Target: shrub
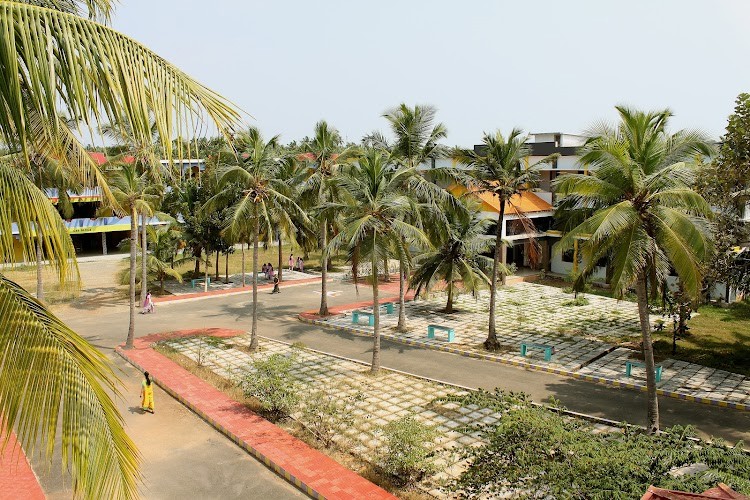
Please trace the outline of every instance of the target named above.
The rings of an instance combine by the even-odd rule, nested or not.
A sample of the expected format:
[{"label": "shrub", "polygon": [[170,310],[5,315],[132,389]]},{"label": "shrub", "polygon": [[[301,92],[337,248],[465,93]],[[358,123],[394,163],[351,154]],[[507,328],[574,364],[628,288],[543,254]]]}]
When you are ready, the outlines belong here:
[{"label": "shrub", "polygon": [[427,474],[431,473],[436,470],[433,460],[434,456],[433,442],[437,435],[437,431],[432,427],[418,422],[413,416],[409,415],[392,422],[382,428],[385,440],[385,445],[380,458],[381,467],[389,474],[393,476],[400,485],[407,485],[418,481]]},{"label": "shrub", "polygon": [[578,297],[573,299],[567,300],[562,302],[562,306],[568,307],[573,306],[584,306],[589,304],[589,300],[587,298],[583,297]]},{"label": "shrub", "polygon": [[[750,458],[739,446],[727,448],[723,442],[697,443],[689,438],[694,434],[691,428],[674,427],[652,436],[626,427],[620,432],[593,434],[587,422],[554,413],[546,409],[525,406],[511,409],[496,426],[485,428],[486,446],[464,450],[470,464],[452,487],[464,497],[490,497],[501,494],[537,498],[575,498],[620,499],[639,498],[650,484],[665,488],[687,491],[703,491],[722,481],[738,491],[750,492]],[[675,477],[668,474],[671,469],[697,463],[707,464],[709,469],[702,473]]]},{"label": "shrub", "polygon": [[245,397],[252,397],[259,401],[262,411],[273,420],[277,420],[287,417],[299,403],[299,386],[291,376],[291,369],[295,361],[294,356],[285,356],[281,354],[274,354],[265,359],[257,360],[253,362],[254,371],[246,375],[241,384]]},{"label": "shrub", "polygon": [[333,444],[333,438],[347,427],[356,427],[354,412],[356,402],[364,399],[364,394],[360,393],[350,396],[341,397],[340,394],[344,393],[345,389],[342,385],[322,387],[311,392],[303,409],[301,418],[306,429],[327,448]]}]

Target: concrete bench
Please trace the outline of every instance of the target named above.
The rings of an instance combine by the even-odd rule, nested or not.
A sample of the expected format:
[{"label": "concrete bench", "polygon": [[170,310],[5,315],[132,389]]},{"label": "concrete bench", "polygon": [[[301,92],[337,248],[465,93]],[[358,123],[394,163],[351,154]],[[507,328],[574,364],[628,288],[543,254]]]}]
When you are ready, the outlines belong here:
[{"label": "concrete bench", "polygon": [[352,311],[352,324],[359,324],[359,316],[363,316],[367,317],[369,326],[374,326],[374,313],[358,310]]},{"label": "concrete bench", "polygon": [[[632,368],[635,366],[637,367],[641,367],[645,368],[645,362],[630,361],[626,361],[625,374],[627,377],[631,377]],[[656,383],[661,381],[663,368],[661,365],[655,365],[655,379]]]},{"label": "concrete bench", "polygon": [[385,308],[386,314],[393,314],[395,310],[394,307],[394,303],[390,302],[386,302],[388,303],[381,304],[380,307],[381,309]]},{"label": "concrete bench", "polygon": [[440,325],[430,324],[427,328],[427,339],[435,339],[435,330],[439,330],[447,332],[448,336],[448,342],[453,342],[455,338],[455,333],[453,328],[445,326]]},{"label": "concrete bench", "polygon": [[211,283],[211,278],[209,277],[206,278],[192,279],[191,282],[192,289],[196,287],[196,283],[204,283],[207,279],[207,284],[210,285]]},{"label": "concrete bench", "polygon": [[554,351],[554,347],[549,345],[532,343],[520,343],[520,350],[521,356],[526,357],[529,349],[536,349],[544,351],[544,360],[549,362]]}]

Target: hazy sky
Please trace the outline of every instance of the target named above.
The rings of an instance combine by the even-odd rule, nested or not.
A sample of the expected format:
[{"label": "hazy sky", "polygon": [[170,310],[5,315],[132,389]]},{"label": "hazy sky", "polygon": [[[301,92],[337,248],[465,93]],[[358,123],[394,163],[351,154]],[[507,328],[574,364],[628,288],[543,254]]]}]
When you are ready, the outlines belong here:
[{"label": "hazy sky", "polygon": [[580,132],[599,119],[614,120],[613,105],[623,103],[642,108],[671,108],[674,113],[672,128],[700,128],[717,138],[722,134],[738,93],[750,90],[750,3],[746,0],[512,1],[390,1],[264,1],[122,0],[113,21],[115,27],[138,40],[241,107],[268,136],[280,133],[284,142],[310,135],[315,122],[324,118],[339,129],[345,138],[355,141],[374,129],[386,129],[381,112],[402,102],[434,105],[449,131],[447,143],[468,146],[478,142],[483,132],[517,126],[531,132]]}]

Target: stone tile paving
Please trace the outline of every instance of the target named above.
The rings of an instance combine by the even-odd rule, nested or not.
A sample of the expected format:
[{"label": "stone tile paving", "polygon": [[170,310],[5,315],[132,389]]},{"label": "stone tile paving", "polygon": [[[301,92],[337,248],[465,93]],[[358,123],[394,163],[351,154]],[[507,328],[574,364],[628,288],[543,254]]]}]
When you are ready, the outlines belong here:
[{"label": "stone tile paving", "polygon": [[[427,488],[431,494],[442,497],[447,494],[439,488],[446,481],[459,475],[465,464],[460,461],[458,449],[463,446],[474,446],[483,443],[480,433],[470,427],[479,424],[491,425],[499,421],[502,413],[475,405],[461,406],[455,403],[442,403],[434,400],[449,394],[467,394],[465,389],[387,370],[376,377],[369,375],[369,367],[364,364],[305,349],[298,350],[285,343],[265,338],[260,339],[261,351],[253,355],[235,346],[249,346],[249,336],[234,337],[225,344],[213,340],[207,341],[202,338],[174,339],[166,344],[225,378],[235,380],[253,372],[251,364],[254,359],[263,359],[275,353],[289,355],[292,351],[296,352],[296,362],[292,370],[293,379],[305,385],[305,391],[322,388],[348,400],[353,406],[354,423],[340,424],[335,441],[363,457],[372,459],[383,445],[382,426],[401,417],[412,414],[420,421],[435,426],[440,436],[435,443],[438,458],[436,462],[441,471],[430,480]],[[591,432],[613,432],[616,428],[599,423],[590,425]],[[302,418],[301,409],[293,417]]]},{"label": "stone tile paving", "polygon": [[[487,353],[481,345],[487,334],[488,292],[480,293],[476,298],[463,294],[454,301],[457,312],[449,315],[439,311],[444,307],[445,296],[438,295],[426,300],[406,302],[409,331],[402,333],[395,330],[398,314],[381,314],[382,336],[386,338],[415,345],[526,366],[567,375],[589,378],[612,385],[644,387],[645,375],[642,368],[634,368],[631,377],[625,377],[625,362],[635,354],[633,350],[615,347],[611,342],[630,339],[638,341],[640,334],[636,304],[593,295],[585,295],[590,304],[582,306],[563,306],[564,302],[572,299],[572,295],[554,287],[522,282],[498,290],[496,321],[499,341],[504,345],[498,353]],[[662,381],[657,385],[663,394],[742,409],[750,408],[750,379],[738,374],[671,359],[659,363],[663,366]],[[315,321],[320,324],[371,335],[373,330],[361,316],[358,324],[353,324],[351,314],[345,314]],[[545,363],[543,350],[530,350],[525,358],[519,355],[521,342],[549,345],[555,349],[552,359]],[[445,333],[438,331],[435,339],[427,339],[427,327],[430,323],[454,328],[455,340],[449,343]],[[358,310],[372,311],[371,307]]]},{"label": "stone tile paving", "polygon": [[[174,281],[167,282],[165,287],[171,294],[176,295],[192,294],[198,292],[203,292],[204,289],[202,281],[193,288],[190,280],[186,280],[181,283]],[[229,275],[230,284],[223,283],[224,275],[220,275],[220,281],[214,281],[213,276],[209,276],[211,279],[208,289],[209,291],[220,290],[227,290],[242,287],[242,273]],[[284,282],[307,279],[315,277],[314,275],[297,271],[289,271],[285,269],[282,277]],[[271,284],[272,280],[266,279],[264,274],[258,272],[258,285]],[[252,286],[252,273],[246,273],[246,286]]]}]

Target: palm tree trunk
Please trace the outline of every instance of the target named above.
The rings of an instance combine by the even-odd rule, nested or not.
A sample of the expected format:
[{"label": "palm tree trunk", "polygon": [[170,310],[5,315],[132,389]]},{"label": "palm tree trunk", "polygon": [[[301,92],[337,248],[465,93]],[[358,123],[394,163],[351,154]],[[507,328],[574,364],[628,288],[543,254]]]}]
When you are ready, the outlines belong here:
[{"label": "palm tree trunk", "polygon": [[[319,316],[325,316],[329,315],[327,300],[327,259],[328,255],[327,242],[327,222],[324,218],[322,222],[321,238],[322,248],[321,259],[322,273],[321,296],[321,300],[319,312]],[[377,281],[377,271],[376,260],[374,266],[375,281]]]},{"label": "palm tree trunk", "polygon": [[397,328],[397,331],[401,332],[405,332],[407,330],[405,309],[405,295],[406,289],[405,270],[405,266],[401,260],[399,263],[399,316]]},{"label": "palm tree trunk", "polygon": [[40,240],[40,235],[37,231],[36,250],[36,271],[37,285],[36,296],[39,301],[44,301],[43,277],[42,270],[43,272],[42,259],[42,244]]},{"label": "palm tree trunk", "polygon": [[215,258],[215,275],[214,277],[217,282],[219,281],[219,260],[220,252],[217,248]]},{"label": "palm tree trunk", "polygon": [[160,277],[160,293],[163,294],[164,294],[164,277],[163,273]]},{"label": "palm tree trunk", "polygon": [[278,279],[280,284],[282,282],[283,268],[282,242],[281,233],[279,230],[278,235]]},{"label": "palm tree trunk", "polygon": [[453,313],[453,296],[454,284],[452,280],[449,280],[448,285],[448,297],[446,306],[445,311],[447,313]]},{"label": "palm tree trunk", "polygon": [[[377,259],[375,249],[375,242],[373,242],[373,253],[372,262],[373,270],[375,270],[372,282],[373,303],[374,325],[373,335],[374,337],[372,362],[371,367],[371,372],[376,373],[379,371],[381,363],[380,358],[380,320],[379,297],[378,285],[377,266]],[[373,235],[373,240],[375,239],[375,235]]]},{"label": "palm tree trunk", "polygon": [[[391,282],[390,278],[388,266],[388,258],[387,256],[383,258],[383,261],[384,269],[383,276],[384,282]],[[376,276],[377,278],[377,274],[376,272]]]},{"label": "palm tree trunk", "polygon": [[648,308],[648,298],[646,286],[647,277],[646,272],[642,272],[636,282],[636,291],[638,307],[643,343],[642,348],[646,373],[648,403],[647,408],[647,429],[650,434],[658,432],[659,428],[659,418],[658,401],[656,392],[655,365],[654,359]]},{"label": "palm tree trunk", "polygon": [[242,272],[241,270],[242,276],[242,287],[245,287],[246,285],[245,270],[246,272],[245,263],[245,243],[243,242],[241,243],[242,259],[241,266]]},{"label": "palm tree trunk", "polygon": [[252,315],[251,336],[250,349],[254,351],[258,349],[257,326],[257,282],[259,234],[259,224],[257,204],[254,209],[253,249],[252,272]]},{"label": "palm tree trunk", "polygon": [[147,291],[147,264],[146,260],[147,256],[147,247],[146,214],[142,212],[141,217],[141,287],[141,303],[145,302]]},{"label": "palm tree trunk", "polygon": [[136,246],[138,241],[137,214],[135,209],[131,209],[131,225],[130,248],[130,255],[129,304],[129,328],[125,348],[133,348],[135,320],[135,314],[136,262]]},{"label": "palm tree trunk", "polygon": [[229,253],[228,251],[225,255],[225,283],[229,283],[228,276],[228,265]]},{"label": "palm tree trunk", "polygon": [[208,283],[209,279],[208,272],[208,267],[210,255],[206,249],[206,261],[204,267],[204,292],[208,292]]},{"label": "palm tree trunk", "polygon": [[504,216],[505,202],[501,198],[496,231],[496,241],[491,281],[490,285],[489,314],[488,336],[484,343],[486,350],[497,350],[499,346],[496,333],[495,315],[496,305],[497,284],[501,254],[505,250],[502,241],[502,225]]}]

